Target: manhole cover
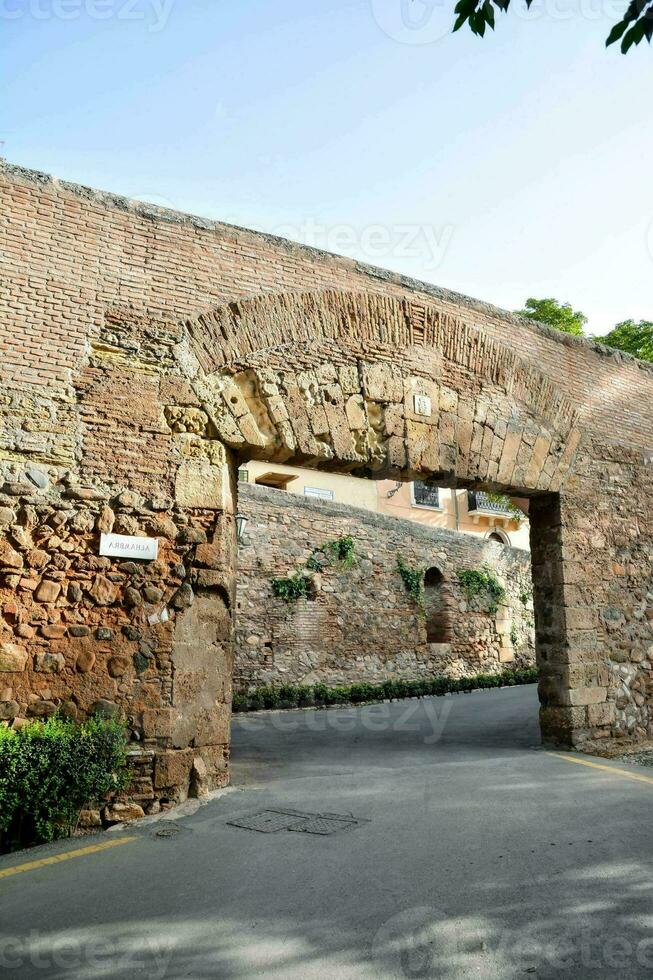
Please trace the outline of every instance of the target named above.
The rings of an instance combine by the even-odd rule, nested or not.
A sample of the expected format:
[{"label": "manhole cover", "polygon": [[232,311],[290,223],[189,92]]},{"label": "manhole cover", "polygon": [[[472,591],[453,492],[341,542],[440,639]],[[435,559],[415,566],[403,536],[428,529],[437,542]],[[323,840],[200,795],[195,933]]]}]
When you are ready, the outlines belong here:
[{"label": "manhole cover", "polygon": [[227,822],[229,825],[264,833],[271,833],[290,828],[293,824],[307,819],[305,814],[290,811],[272,810],[266,810],[231,820]]},{"label": "manhole cover", "polygon": [[155,836],[161,838],[173,837],[180,833],[181,828],[175,825],[168,825],[160,828],[155,831]]},{"label": "manhole cover", "polygon": [[311,816],[307,819],[301,822],[288,827],[289,831],[323,835],[329,835],[339,831],[352,829],[358,825],[361,821],[351,818],[328,814],[319,814]]},{"label": "manhole cover", "polygon": [[269,809],[227,821],[228,825],[264,833],[273,833],[283,830],[324,836],[333,834],[340,831],[350,830],[363,823],[370,822],[348,815],[325,813],[309,813],[296,811],[276,810]]}]

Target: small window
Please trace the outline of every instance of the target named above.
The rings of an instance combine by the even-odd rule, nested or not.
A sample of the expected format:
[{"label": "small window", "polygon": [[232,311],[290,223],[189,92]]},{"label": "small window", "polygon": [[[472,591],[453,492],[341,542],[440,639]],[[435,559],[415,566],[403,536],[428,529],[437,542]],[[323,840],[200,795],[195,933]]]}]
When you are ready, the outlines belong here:
[{"label": "small window", "polygon": [[413,481],[412,488],[413,502],[415,506],[441,509],[438,487],[421,481]]},{"label": "small window", "polygon": [[317,498],[330,500],[334,500],[334,492],[328,489],[305,486],[304,489],[304,495]]},{"label": "small window", "polygon": [[249,483],[249,471],[246,469],[238,469],[238,482]]}]

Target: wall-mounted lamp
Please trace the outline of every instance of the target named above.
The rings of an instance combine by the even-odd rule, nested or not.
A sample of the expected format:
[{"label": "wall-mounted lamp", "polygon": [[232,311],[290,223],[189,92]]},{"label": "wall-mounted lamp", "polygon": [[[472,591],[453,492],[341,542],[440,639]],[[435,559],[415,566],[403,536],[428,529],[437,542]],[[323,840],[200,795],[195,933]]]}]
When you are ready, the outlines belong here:
[{"label": "wall-mounted lamp", "polygon": [[236,514],[236,519],[237,541],[241,544],[243,541],[245,529],[248,522],[248,518],[241,513]]}]

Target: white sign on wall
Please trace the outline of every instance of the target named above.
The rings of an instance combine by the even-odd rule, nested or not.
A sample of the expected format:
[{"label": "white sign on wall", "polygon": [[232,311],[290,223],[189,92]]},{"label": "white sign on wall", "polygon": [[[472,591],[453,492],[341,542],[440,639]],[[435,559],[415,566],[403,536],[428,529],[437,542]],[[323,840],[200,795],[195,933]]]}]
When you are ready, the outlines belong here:
[{"label": "white sign on wall", "polygon": [[431,398],[425,395],[416,393],[414,396],[414,412],[418,415],[427,417],[431,415]]},{"label": "white sign on wall", "polygon": [[132,559],[153,560],[157,558],[158,552],[158,539],[156,538],[116,534],[107,534],[101,533],[99,554],[103,556],[120,557]]}]

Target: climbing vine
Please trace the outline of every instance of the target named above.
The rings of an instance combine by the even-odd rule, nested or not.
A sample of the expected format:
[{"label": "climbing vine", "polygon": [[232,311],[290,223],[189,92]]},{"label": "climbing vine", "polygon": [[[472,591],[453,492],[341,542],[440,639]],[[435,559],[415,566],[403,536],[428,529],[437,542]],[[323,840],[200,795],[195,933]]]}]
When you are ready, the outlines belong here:
[{"label": "climbing vine", "polygon": [[486,604],[487,611],[493,615],[497,612],[499,603],[505,603],[507,599],[507,594],[505,589],[501,584],[491,568],[485,566],[481,569],[461,570],[457,573],[458,579],[467,598],[471,600],[477,597]]},{"label": "climbing vine", "polygon": [[307,598],[311,591],[311,577],[303,575],[300,571],[296,571],[292,576],[284,578],[273,578],[271,581],[271,587],[274,595],[279,598],[288,603],[296,602],[299,598]]},{"label": "climbing vine", "polygon": [[332,561],[338,561],[343,568],[351,568],[356,562],[355,547],[355,540],[352,536],[348,535],[327,542],[320,547],[315,548],[306,563],[306,567],[310,570],[317,571],[321,570]]},{"label": "climbing vine", "polygon": [[424,609],[424,572],[426,570],[422,567],[409,567],[401,555],[397,557],[397,569],[402,579],[405,588],[408,593],[416,603],[420,609]]},{"label": "climbing vine", "polygon": [[283,578],[271,578],[271,586],[273,594],[287,603],[293,603],[302,598],[307,598],[312,594],[313,584],[313,577],[312,573],[322,571],[325,567],[333,562],[338,562],[341,568],[350,569],[356,562],[355,547],[355,539],[348,535],[327,542],[320,547],[315,547],[305,564],[305,568],[309,574],[301,570],[295,571],[291,576]]}]

